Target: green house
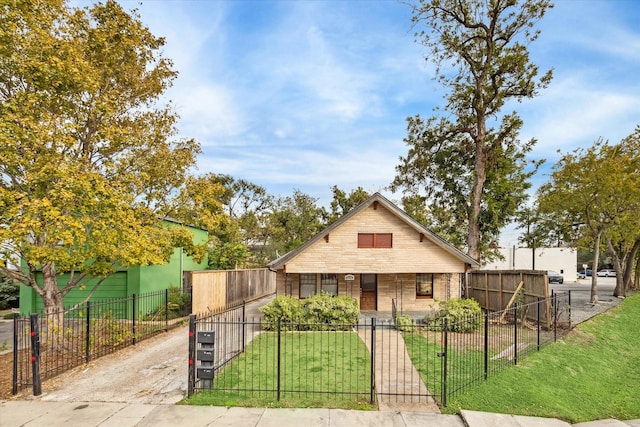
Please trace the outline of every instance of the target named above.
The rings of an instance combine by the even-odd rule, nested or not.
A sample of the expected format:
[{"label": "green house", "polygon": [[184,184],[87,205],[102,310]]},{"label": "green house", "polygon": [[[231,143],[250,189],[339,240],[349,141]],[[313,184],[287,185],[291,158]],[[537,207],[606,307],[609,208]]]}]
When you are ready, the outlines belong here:
[{"label": "green house", "polygon": [[[168,263],[160,265],[130,267],[117,272],[106,278],[100,285],[91,298],[91,301],[100,301],[109,299],[120,298],[162,290],[172,287],[182,287],[183,271],[191,271],[204,270],[208,267],[206,258],[198,264],[180,248],[175,248],[173,253]],[[44,310],[42,300],[31,287],[22,285],[20,289],[20,313],[24,315],[32,313],[40,313]],[[73,289],[65,296],[64,303],[65,307],[84,301],[98,279],[94,279],[86,283],[85,287]],[[192,233],[195,244],[205,244],[208,239],[208,231],[185,225],[173,220],[165,220],[167,226],[174,226],[178,225],[186,227]],[[60,275],[59,283],[67,283],[68,273]],[[35,280],[42,284],[42,277],[39,273]]]}]

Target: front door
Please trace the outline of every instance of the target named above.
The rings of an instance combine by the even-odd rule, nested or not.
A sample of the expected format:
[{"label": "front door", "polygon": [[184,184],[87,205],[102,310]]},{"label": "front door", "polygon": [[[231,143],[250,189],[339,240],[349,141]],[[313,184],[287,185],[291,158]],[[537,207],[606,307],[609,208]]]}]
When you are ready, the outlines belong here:
[{"label": "front door", "polygon": [[371,310],[377,310],[377,274],[361,274],[360,279],[360,309],[364,311]]}]

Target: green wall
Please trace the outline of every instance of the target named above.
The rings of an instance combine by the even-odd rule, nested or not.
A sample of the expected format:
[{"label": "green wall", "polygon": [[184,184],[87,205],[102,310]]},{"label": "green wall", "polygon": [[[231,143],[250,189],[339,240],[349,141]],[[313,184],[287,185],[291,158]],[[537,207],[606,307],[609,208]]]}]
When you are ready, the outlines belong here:
[{"label": "green wall", "polygon": [[[98,301],[108,299],[127,297],[127,271],[122,271],[114,274],[106,278],[99,286],[96,291],[92,296],[91,301]],[[22,285],[20,291],[20,313],[24,315],[42,312],[44,305],[41,297],[30,287]],[[74,288],[65,297],[64,302],[65,308],[84,301],[91,291],[99,279],[94,278],[81,288]],[[68,281],[70,274],[66,273],[58,276],[58,282],[61,289]],[[36,282],[40,285],[42,285],[43,278],[41,273],[37,273],[36,278]]]},{"label": "green wall", "polygon": [[[182,272],[189,270],[204,270],[208,267],[206,257],[201,263],[197,263],[180,248],[175,248],[168,264],[148,266],[138,266],[120,271],[106,278],[93,295],[90,301],[96,301],[108,299],[125,297],[135,294],[139,294],[162,290],[171,287],[180,287],[182,280]],[[43,301],[30,286],[21,285],[20,292],[20,313],[24,315],[43,311]],[[92,279],[84,289],[74,289],[64,298],[64,306],[68,307],[84,300],[98,279]],[[208,231],[186,226],[194,235],[193,241],[197,244],[207,243],[208,237]],[[66,273],[58,276],[58,283],[61,288],[67,283],[70,274]],[[37,273],[36,280],[38,284],[42,284],[42,273]],[[173,222],[164,222],[167,226],[172,227],[181,225]]]}]

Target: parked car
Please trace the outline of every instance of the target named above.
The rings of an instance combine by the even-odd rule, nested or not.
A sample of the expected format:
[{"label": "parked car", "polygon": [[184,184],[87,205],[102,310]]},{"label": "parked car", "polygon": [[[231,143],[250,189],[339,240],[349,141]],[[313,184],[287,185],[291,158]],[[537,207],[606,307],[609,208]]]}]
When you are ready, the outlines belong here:
[{"label": "parked car", "polygon": [[556,283],[563,284],[564,279],[562,275],[554,271],[550,270],[548,270],[547,274],[549,283]]},{"label": "parked car", "polygon": [[616,277],[616,273],[615,270],[611,269],[602,269],[597,272],[597,276],[600,277]]},{"label": "parked car", "polygon": [[591,277],[592,275],[592,270],[590,269],[582,269],[584,270],[579,270],[577,273],[577,278],[580,279],[584,279],[587,277]]}]

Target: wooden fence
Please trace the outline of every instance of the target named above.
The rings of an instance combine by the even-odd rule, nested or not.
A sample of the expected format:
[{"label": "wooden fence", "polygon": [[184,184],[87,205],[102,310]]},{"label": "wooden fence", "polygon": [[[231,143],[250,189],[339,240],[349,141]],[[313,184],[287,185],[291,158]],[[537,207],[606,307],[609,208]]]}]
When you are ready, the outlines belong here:
[{"label": "wooden fence", "polygon": [[[551,304],[548,279],[546,271],[530,270],[477,270],[469,273],[469,279],[466,290],[466,297],[475,299],[482,307],[492,311],[500,311],[508,308],[516,302],[520,305],[536,302],[540,299],[546,299],[546,303],[541,317],[545,321],[550,322]],[[533,317],[534,313],[527,315]]]},{"label": "wooden fence", "polygon": [[185,282],[191,285],[192,291],[192,313],[199,314],[219,311],[229,307],[275,293],[276,287],[275,273],[267,269],[249,269],[245,270],[211,270],[187,272]]}]

